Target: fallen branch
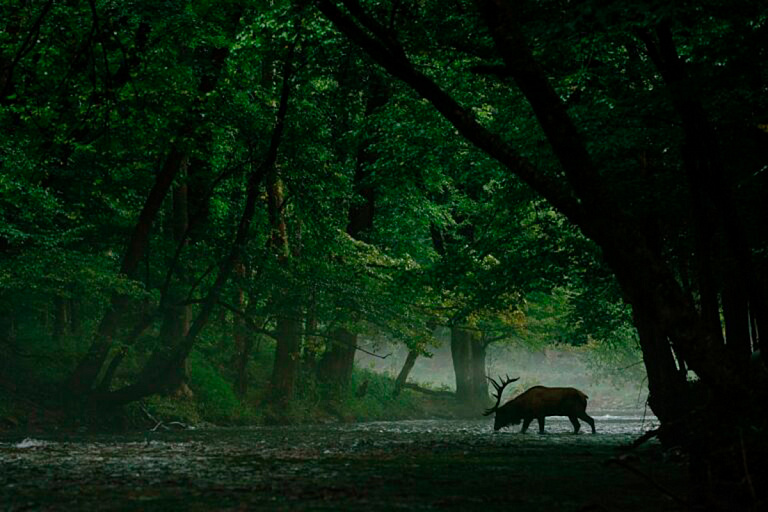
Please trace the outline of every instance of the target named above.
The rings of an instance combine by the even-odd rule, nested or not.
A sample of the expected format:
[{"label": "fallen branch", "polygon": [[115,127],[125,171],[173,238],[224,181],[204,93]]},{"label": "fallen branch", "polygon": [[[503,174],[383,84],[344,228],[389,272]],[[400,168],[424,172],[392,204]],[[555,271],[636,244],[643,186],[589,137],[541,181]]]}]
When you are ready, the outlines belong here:
[{"label": "fallen branch", "polygon": [[143,403],[141,403],[140,407],[142,411],[149,420],[156,424],[155,426],[148,431],[151,432],[156,432],[160,428],[167,431],[172,429],[172,427],[181,430],[187,430],[191,428],[190,426],[182,422],[176,421],[167,422],[163,420],[160,420],[151,414]]},{"label": "fallen branch", "polygon": [[452,392],[443,390],[434,390],[427,388],[422,387],[416,384],[410,383],[404,383],[402,387],[407,389],[411,389],[419,392],[425,394],[436,396],[442,396],[454,398],[456,393]]},{"label": "fallen branch", "polygon": [[149,431],[153,432],[157,430],[163,423],[163,421],[159,420],[150,413],[146,407],[143,402],[140,405],[141,410],[148,419],[156,425]]}]

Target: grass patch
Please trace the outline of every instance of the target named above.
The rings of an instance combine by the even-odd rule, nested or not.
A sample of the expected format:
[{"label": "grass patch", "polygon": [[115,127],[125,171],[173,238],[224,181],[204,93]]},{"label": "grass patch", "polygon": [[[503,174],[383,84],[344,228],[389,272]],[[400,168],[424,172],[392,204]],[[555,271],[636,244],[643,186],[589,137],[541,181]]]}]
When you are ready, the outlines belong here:
[{"label": "grass patch", "polygon": [[[353,371],[350,389],[347,397],[346,406],[355,421],[364,421],[407,418],[416,415],[419,409],[417,399],[410,393],[402,393],[396,397],[393,395],[394,385],[393,378],[366,369]],[[357,391],[367,382],[365,394],[361,397],[357,397]]]}]

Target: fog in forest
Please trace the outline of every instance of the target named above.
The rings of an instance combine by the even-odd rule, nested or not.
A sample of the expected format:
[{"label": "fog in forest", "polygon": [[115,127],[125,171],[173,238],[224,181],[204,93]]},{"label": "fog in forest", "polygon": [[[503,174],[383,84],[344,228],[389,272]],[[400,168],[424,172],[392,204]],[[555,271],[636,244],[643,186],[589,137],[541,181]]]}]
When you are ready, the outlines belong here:
[{"label": "fog in forest", "polygon": [[[501,343],[488,346],[486,366],[486,374],[494,378],[501,376],[517,377],[521,378],[504,392],[503,401],[507,400],[535,385],[577,387],[589,396],[589,410],[600,413],[621,412],[630,412],[651,417],[653,413],[645,407],[648,393],[643,366],[639,360],[628,365],[612,365],[600,360],[593,350],[564,347],[533,348],[507,343]],[[449,342],[430,349],[431,356],[418,357],[407,382],[434,389],[455,390],[455,380]],[[366,368],[396,377],[401,369],[408,352],[404,345],[369,339],[365,346],[375,352],[377,356],[358,351],[356,363],[360,368]]]}]

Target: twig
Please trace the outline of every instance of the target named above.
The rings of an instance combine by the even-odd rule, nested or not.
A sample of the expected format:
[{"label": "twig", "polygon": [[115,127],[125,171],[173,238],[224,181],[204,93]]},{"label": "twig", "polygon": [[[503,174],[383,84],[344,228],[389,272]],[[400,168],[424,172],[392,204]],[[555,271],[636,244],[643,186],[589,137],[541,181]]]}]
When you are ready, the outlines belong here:
[{"label": "twig", "polygon": [[163,420],[159,420],[150,413],[143,402],[140,402],[140,407],[142,411],[150,421],[154,422],[155,426],[149,432],[154,432],[163,424]]},{"label": "twig", "polygon": [[385,359],[391,356],[392,354],[391,352],[383,356],[366,350],[357,345],[356,344],[355,349],[364,353],[380,359]]},{"label": "twig", "polygon": [[144,403],[140,403],[140,407],[143,412],[151,421],[155,423],[155,426],[148,431],[151,432],[156,432],[160,428],[167,431],[170,430],[170,427],[179,427],[184,430],[191,429],[188,425],[182,422],[177,421],[165,422],[164,420],[160,420],[155,417],[149,412]]}]

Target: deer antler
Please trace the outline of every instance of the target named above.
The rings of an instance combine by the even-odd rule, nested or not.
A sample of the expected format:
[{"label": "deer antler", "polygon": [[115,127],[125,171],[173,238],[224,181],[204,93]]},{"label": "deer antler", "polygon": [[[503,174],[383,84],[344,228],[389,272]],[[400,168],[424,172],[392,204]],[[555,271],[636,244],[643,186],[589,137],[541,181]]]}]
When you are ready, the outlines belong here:
[{"label": "deer antler", "polygon": [[504,388],[509,384],[520,379],[518,378],[510,379],[507,374],[505,379],[499,378],[499,382],[496,382],[493,378],[487,377],[495,389],[497,394],[494,395],[496,399],[496,403],[493,407],[486,410],[483,414],[485,416],[489,415],[497,410],[500,404]]}]

